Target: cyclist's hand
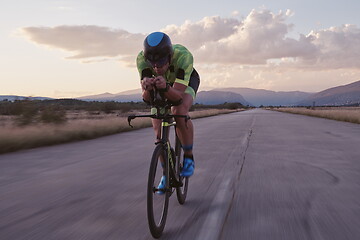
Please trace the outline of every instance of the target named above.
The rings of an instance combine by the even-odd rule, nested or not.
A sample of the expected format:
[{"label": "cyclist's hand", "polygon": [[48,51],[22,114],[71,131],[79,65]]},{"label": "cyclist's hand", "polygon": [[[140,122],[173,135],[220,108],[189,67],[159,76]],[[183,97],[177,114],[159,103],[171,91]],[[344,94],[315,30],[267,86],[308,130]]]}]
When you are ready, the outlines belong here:
[{"label": "cyclist's hand", "polygon": [[164,89],[168,86],[166,84],[166,80],[163,76],[159,76],[155,78],[155,84],[154,84],[157,89]]},{"label": "cyclist's hand", "polygon": [[147,91],[153,90],[153,88],[155,80],[156,79],[152,78],[145,77],[141,82],[142,89],[145,90],[149,90]]}]

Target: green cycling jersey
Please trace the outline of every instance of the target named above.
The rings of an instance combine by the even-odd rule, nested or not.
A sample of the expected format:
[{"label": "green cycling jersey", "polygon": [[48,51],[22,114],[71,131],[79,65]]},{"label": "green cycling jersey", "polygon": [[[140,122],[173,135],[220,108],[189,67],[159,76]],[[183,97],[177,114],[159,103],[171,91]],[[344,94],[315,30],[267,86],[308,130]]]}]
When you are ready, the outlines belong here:
[{"label": "green cycling jersey", "polygon": [[[171,86],[176,82],[188,86],[185,92],[190,94],[194,99],[195,95],[195,92],[189,85],[191,75],[193,71],[193,57],[189,50],[188,50],[183,46],[179,44],[175,44],[173,47],[173,55],[171,59],[169,67],[164,76],[167,81]],[[137,67],[139,72],[140,78],[157,76],[157,75],[149,63],[145,59],[143,51],[141,51],[137,57]]]}]

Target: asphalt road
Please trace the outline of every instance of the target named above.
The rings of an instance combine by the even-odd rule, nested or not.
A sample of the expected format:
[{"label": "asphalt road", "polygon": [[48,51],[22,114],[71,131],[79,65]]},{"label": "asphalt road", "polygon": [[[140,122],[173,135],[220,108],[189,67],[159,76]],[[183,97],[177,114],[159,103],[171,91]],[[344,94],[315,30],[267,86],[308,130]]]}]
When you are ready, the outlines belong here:
[{"label": "asphalt road", "polygon": [[[304,116],[255,109],[250,111],[194,120],[196,135],[194,149],[197,173],[191,178],[187,202],[182,206],[178,205],[175,194],[170,200],[170,208],[163,239],[292,239],[317,240],[360,239],[360,125]],[[152,239],[148,229],[146,215],[146,186],[149,163],[154,146],[152,129],[148,128],[91,140],[0,155],[0,240],[40,239]]]}]

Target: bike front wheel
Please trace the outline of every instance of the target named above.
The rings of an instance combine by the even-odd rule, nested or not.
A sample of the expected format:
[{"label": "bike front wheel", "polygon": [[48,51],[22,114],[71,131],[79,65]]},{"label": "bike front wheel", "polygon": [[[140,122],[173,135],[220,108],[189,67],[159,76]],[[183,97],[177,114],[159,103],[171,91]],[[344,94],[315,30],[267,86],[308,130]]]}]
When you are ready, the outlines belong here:
[{"label": "bike front wheel", "polygon": [[[165,226],[166,221],[169,202],[170,193],[169,188],[169,173],[167,163],[167,157],[163,146],[160,144],[156,146],[156,147],[153,153],[149,171],[147,193],[147,211],[149,228],[151,233],[154,238],[158,238],[161,236]],[[165,175],[166,181],[166,186],[164,190],[157,189],[163,175]]]},{"label": "bike front wheel", "polygon": [[181,205],[184,204],[187,196],[188,186],[189,182],[189,178],[187,177],[181,177],[180,174],[181,171],[183,166],[183,150],[180,143],[180,141],[177,136],[176,138],[175,149],[176,161],[176,165],[175,167],[177,176],[179,180],[182,184],[182,186],[176,188],[177,197],[178,201]]}]

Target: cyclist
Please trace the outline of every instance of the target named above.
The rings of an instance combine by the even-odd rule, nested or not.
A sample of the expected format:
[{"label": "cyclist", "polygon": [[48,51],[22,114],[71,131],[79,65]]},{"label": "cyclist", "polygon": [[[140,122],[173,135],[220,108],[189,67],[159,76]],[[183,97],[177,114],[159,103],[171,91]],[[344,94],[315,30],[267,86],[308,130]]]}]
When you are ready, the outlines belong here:
[{"label": "cyclist", "polygon": [[[152,92],[156,88],[160,94],[173,103],[172,114],[181,115],[187,115],[194,99],[200,83],[200,78],[197,72],[193,67],[193,56],[185,47],[179,44],[172,44],[168,35],[162,32],[153,32],[146,37],[144,41],[144,49],[137,55],[137,66],[141,80],[142,94],[143,100],[149,104]],[[180,175],[184,177],[189,177],[193,175],[195,167],[193,153],[193,125],[190,119],[186,122],[184,118],[175,118],[176,124],[176,130],[184,151],[183,168]],[[157,119],[152,119],[152,124],[155,131],[156,141],[160,141],[161,120]],[[161,179],[158,189],[165,189],[165,175]],[[152,108],[152,113],[156,113],[156,108]]]}]

